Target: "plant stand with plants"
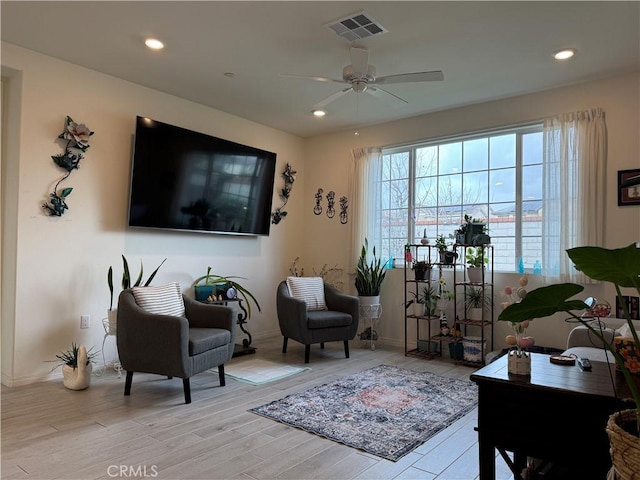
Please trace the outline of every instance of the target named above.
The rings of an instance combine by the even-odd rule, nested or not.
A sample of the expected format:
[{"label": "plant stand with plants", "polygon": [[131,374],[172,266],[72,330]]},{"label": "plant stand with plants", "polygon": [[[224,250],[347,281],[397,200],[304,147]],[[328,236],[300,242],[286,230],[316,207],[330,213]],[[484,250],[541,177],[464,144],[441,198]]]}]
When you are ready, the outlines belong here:
[{"label": "plant stand with plants", "polygon": [[[438,266],[439,273],[441,273],[442,263],[432,261],[437,259],[438,250],[436,246],[420,244],[406,244],[405,249],[404,289],[405,323],[404,328],[405,332],[404,339],[405,355],[428,359],[431,359],[442,353],[436,348],[440,344],[431,341],[432,333],[432,322],[439,320],[435,314],[437,297],[437,291],[432,285],[431,270],[434,265]],[[415,319],[415,348],[410,348],[409,341],[409,325],[413,323]],[[420,271],[426,271],[423,275]]]},{"label": "plant stand with plants", "polygon": [[[490,244],[476,247],[461,245],[455,245],[459,258],[466,259],[467,272],[454,267],[454,284],[455,298],[459,300],[454,303],[454,316],[461,332],[455,339],[455,343],[463,342],[463,359],[454,358],[455,363],[478,367],[485,364],[485,353],[493,349],[494,291],[494,270],[493,266],[494,254],[494,248]],[[469,275],[469,266],[477,268],[481,278],[476,278]],[[472,315],[470,311],[474,308],[478,308],[478,316]]]}]

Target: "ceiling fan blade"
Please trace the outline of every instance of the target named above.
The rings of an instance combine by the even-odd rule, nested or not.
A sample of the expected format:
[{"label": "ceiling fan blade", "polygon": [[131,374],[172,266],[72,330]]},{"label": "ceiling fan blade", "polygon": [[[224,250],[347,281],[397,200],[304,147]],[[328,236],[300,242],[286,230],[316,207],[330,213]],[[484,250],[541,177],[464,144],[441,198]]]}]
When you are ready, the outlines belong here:
[{"label": "ceiling fan blade", "polygon": [[368,62],[369,58],[369,54],[368,50],[360,48],[352,47],[351,49],[350,47],[351,64],[356,74],[363,77],[367,75],[369,66]]},{"label": "ceiling fan blade", "polygon": [[404,104],[408,104],[408,102],[402,98],[388,91],[381,88],[372,86],[370,85],[365,92],[369,93],[376,97],[388,100],[393,100],[396,104],[398,100],[404,103]]},{"label": "ceiling fan blade", "polygon": [[352,90],[352,89],[353,88],[350,87],[343,89],[335,93],[334,93],[328,97],[314,105],[313,108],[320,108],[325,106],[339,98],[345,94]]},{"label": "ceiling fan blade", "polygon": [[324,77],[316,76],[303,75],[293,74],[287,74],[281,73],[277,76],[288,78],[296,78],[306,80],[310,80],[322,82],[346,83],[344,80],[332,79]]},{"label": "ceiling fan blade", "polygon": [[420,72],[401,74],[380,77],[376,78],[374,83],[379,84],[410,83],[411,82],[440,81],[444,80],[444,76],[442,71],[431,71],[429,72]]}]

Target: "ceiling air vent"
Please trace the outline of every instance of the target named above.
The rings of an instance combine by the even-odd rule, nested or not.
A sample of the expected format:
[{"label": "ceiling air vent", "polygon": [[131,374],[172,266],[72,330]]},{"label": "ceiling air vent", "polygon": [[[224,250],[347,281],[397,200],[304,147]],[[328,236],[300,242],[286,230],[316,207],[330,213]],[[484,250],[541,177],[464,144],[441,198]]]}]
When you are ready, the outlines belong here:
[{"label": "ceiling air vent", "polygon": [[340,37],[348,42],[354,42],[354,41],[386,33],[388,30],[377,22],[364,12],[359,12],[330,23],[324,25]]}]

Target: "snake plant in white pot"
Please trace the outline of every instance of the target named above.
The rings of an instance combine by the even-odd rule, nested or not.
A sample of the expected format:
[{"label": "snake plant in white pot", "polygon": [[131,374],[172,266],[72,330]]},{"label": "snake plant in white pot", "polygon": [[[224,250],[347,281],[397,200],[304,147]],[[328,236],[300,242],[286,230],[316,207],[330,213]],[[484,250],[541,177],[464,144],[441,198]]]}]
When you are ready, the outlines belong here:
[{"label": "snake plant in white pot", "polygon": [[376,257],[375,245],[372,250],[372,260],[368,261],[368,241],[366,237],[356,266],[355,276],[355,285],[358,295],[361,299],[361,304],[380,304],[379,300],[381,285],[386,275],[386,271],[382,263],[381,259]]},{"label": "snake plant in white pot", "polygon": [[635,243],[624,248],[608,249],[597,247],[577,247],[566,251],[578,270],[594,280],[612,283],[623,308],[625,321],[629,333],[626,339],[617,337],[613,343],[608,342],[598,328],[590,324],[591,317],[583,317],[574,311],[586,311],[589,307],[584,301],[570,298],[583,291],[583,286],[571,283],[556,284],[538,288],[528,293],[522,301],[511,305],[504,309],[497,320],[519,323],[534,318],[545,317],[562,312],[566,313],[589,329],[590,333],[599,339],[603,347],[614,357],[617,369],[616,375],[621,374],[629,388],[636,408],[612,414],[606,428],[610,438],[612,461],[618,478],[627,480],[640,478],[640,366],[640,341],[636,325],[632,320],[628,307],[622,297],[622,288],[632,289],[640,295],[640,249]]}]

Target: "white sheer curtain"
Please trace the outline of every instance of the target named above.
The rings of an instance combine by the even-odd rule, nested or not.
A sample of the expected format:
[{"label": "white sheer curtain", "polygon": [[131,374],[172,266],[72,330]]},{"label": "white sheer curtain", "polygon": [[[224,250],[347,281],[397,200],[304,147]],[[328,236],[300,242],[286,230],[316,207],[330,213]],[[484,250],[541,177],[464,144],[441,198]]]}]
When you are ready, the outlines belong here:
[{"label": "white sheer curtain", "polygon": [[606,130],[603,112],[600,108],[558,115],[544,120],[543,125],[543,202],[542,249],[544,281],[568,281],[588,284],[591,279],[576,271],[566,253],[567,248],[586,245],[602,246],[604,225],[604,192],[606,165]]},{"label": "white sheer curtain", "polygon": [[352,211],[351,219],[352,231],[350,256],[354,266],[359,256],[364,239],[368,239],[370,245],[376,245],[381,235],[380,226],[380,220],[377,216],[380,210],[381,194],[382,147],[366,147],[352,150],[352,159],[350,173],[350,207]]}]

